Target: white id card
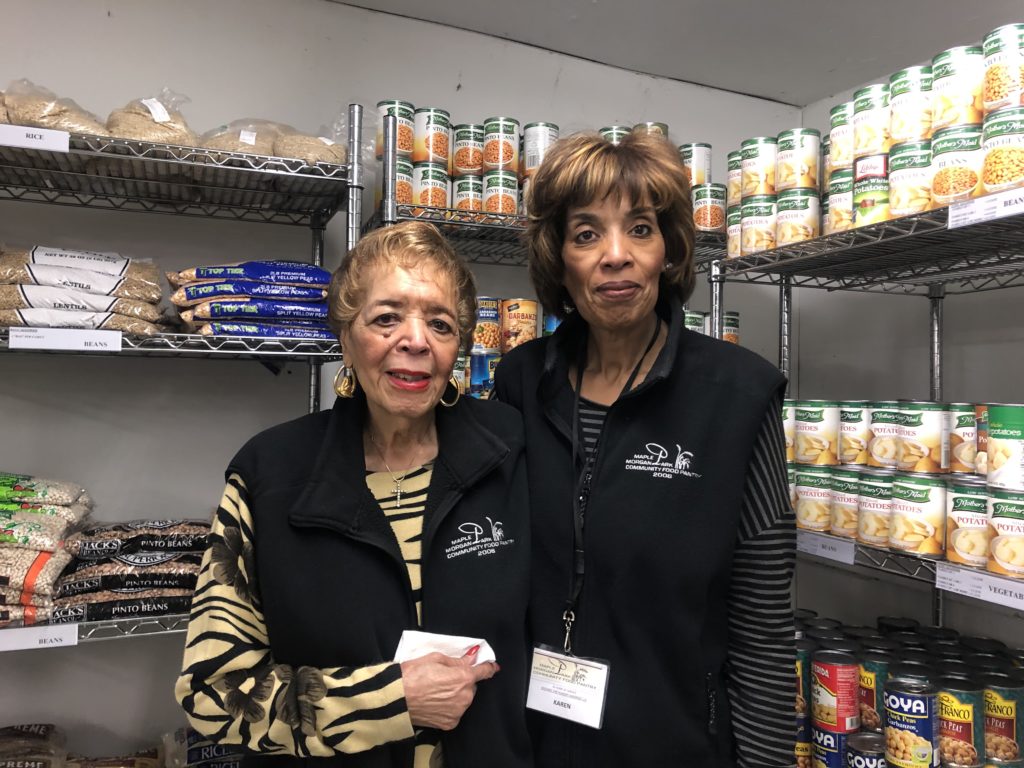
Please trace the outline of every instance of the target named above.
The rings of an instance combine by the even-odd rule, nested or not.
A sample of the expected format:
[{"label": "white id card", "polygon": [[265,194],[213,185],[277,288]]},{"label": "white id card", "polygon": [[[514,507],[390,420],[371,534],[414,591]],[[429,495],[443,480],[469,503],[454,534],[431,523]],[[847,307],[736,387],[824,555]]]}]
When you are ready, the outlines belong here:
[{"label": "white id card", "polygon": [[534,648],[527,702],[527,708],[579,723],[597,729],[602,726],[608,682],[609,666],[606,662],[567,655],[542,646]]}]

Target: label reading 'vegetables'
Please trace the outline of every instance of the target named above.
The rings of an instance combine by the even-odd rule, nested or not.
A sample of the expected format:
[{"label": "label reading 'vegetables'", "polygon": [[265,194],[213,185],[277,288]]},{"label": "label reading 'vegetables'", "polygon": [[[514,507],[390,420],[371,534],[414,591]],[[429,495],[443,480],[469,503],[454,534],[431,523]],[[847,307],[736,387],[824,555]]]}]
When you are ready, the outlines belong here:
[{"label": "label reading 'vegetables'", "polygon": [[1019,583],[1014,580],[979,571],[938,561],[936,565],[936,587],[945,591],[1005,606],[1019,611],[1024,610],[1024,583]]},{"label": "label reading 'vegetables'", "polygon": [[24,349],[99,352],[120,352],[122,348],[122,335],[121,331],[95,330],[85,330],[61,328],[27,328],[11,328],[9,334],[9,348],[14,349]]}]

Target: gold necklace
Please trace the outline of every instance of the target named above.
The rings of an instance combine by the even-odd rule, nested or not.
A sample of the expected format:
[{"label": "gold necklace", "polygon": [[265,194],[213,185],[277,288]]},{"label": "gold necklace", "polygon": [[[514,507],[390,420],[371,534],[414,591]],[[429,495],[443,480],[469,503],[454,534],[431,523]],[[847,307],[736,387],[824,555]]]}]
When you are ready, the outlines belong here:
[{"label": "gold necklace", "polygon": [[408,475],[414,468],[408,469],[400,478],[395,475],[386,461],[383,450],[374,438],[372,434],[369,435],[371,442],[377,450],[394,484],[392,492],[396,497],[396,508],[400,508],[401,504],[402,490],[401,483],[405,480]]}]

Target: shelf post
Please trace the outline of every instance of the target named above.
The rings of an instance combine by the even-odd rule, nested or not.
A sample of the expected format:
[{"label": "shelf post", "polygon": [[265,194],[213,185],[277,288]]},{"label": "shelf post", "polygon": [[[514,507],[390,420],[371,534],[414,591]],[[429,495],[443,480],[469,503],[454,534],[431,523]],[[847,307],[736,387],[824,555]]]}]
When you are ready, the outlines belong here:
[{"label": "shelf post", "polygon": [[[311,358],[309,365],[308,400],[308,413],[319,413],[321,397],[321,377],[322,363]],[[326,221],[322,215],[318,214],[313,219],[311,226],[312,244],[312,262],[314,266],[323,267],[324,261]]]},{"label": "shelf post", "polygon": [[346,247],[346,255],[353,247],[360,237],[363,184],[364,172],[360,148],[360,141],[362,133],[362,105],[353,103],[349,105],[349,131],[348,140],[349,180],[347,214]]},{"label": "shelf post", "polygon": [[723,335],[724,312],[723,299],[724,282],[722,277],[721,260],[716,259],[711,262],[709,270],[709,279],[711,295],[711,337],[721,339]]},{"label": "shelf post", "polygon": [[383,139],[384,149],[382,173],[382,201],[381,218],[383,225],[387,226],[397,222],[396,182],[397,164],[397,118],[392,115],[385,115],[383,119]]},{"label": "shelf post", "polygon": [[789,381],[791,373],[792,326],[792,279],[788,276],[783,276],[780,281],[780,315],[779,338],[779,367],[783,375],[787,377],[787,395],[789,392]]},{"label": "shelf post", "polygon": [[941,401],[943,397],[943,371],[942,367],[943,347],[943,302],[945,294],[945,286],[941,284],[929,287],[930,319],[930,399],[934,401]]}]

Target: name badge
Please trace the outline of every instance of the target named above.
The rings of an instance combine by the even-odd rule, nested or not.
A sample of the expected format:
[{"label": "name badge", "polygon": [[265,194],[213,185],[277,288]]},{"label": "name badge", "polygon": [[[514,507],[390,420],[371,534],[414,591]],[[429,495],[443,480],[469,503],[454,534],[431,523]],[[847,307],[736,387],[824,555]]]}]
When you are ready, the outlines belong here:
[{"label": "name badge", "polygon": [[542,646],[534,647],[530,681],[526,706],[531,709],[585,725],[597,729],[602,727],[608,681],[609,665],[604,661],[567,655]]}]

